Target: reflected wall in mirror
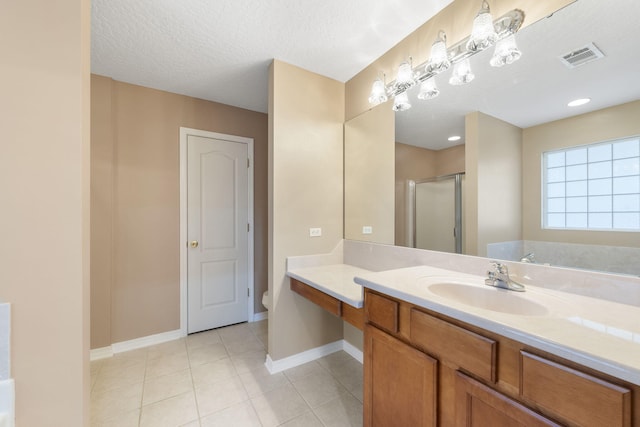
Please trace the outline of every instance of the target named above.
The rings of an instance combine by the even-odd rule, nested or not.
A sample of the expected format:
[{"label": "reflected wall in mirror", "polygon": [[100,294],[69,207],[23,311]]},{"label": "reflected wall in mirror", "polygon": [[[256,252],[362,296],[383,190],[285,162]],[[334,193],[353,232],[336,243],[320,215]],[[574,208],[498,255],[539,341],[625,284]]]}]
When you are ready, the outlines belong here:
[{"label": "reflected wall in mirror", "polygon": [[[589,182],[607,184],[609,193],[618,180],[626,182],[624,188],[613,188],[613,197],[600,196],[601,192],[595,185],[589,185],[585,195],[590,204],[594,199],[609,198],[615,210],[619,198],[630,199],[631,205],[619,207],[634,218],[636,228],[640,226],[640,166],[637,155],[640,150],[640,100],[628,103],[529,128],[523,130],[523,234],[521,242],[514,242],[523,246],[521,251],[490,252],[489,256],[503,255],[505,259],[520,260],[523,254],[533,253],[537,262],[637,275],[640,275],[640,231],[570,230],[546,229],[541,226],[543,210],[541,160],[544,152],[634,136],[637,143],[635,157],[629,170],[616,171],[615,162],[598,162],[607,168],[614,167],[605,173],[607,177]],[[491,249],[504,251],[510,244],[494,242]],[[567,197],[566,201],[569,211],[577,210],[568,206],[573,201],[580,201],[583,197]],[[573,184],[582,184],[580,180],[566,182],[566,187],[569,195]]]},{"label": "reflected wall in mirror", "polygon": [[[640,233],[614,231],[545,230],[541,225],[541,158],[544,151],[570,146],[581,145],[640,134],[640,86],[638,82],[640,59],[637,48],[640,42],[640,34],[635,27],[640,14],[640,2],[633,0],[606,2],[595,0],[578,0],[554,14],[521,30],[517,36],[518,45],[523,54],[521,59],[512,65],[496,69],[488,65],[492,52],[483,51],[472,58],[471,65],[476,76],[474,82],[458,87],[447,85],[448,72],[439,77],[440,96],[432,100],[418,101],[411,91],[412,109],[396,114],[396,169],[395,244],[406,245],[404,185],[407,179],[423,179],[444,174],[434,170],[445,163],[438,159],[448,153],[457,153],[452,157],[465,164],[447,172],[466,172],[466,253],[487,256],[498,256],[517,261],[529,252],[535,252],[534,258],[537,262],[639,275]],[[596,46],[605,56],[572,68],[566,67],[561,58],[588,45]],[[591,103],[570,109],[566,103],[577,98],[591,98]],[[446,141],[448,136],[457,135],[463,136],[455,147]],[[501,137],[496,125],[512,136]],[[390,101],[380,107],[391,109]],[[346,171],[352,167],[345,163]]]},{"label": "reflected wall in mirror", "polygon": [[344,181],[344,230],[345,238],[389,244],[394,244],[394,203],[393,199],[394,151],[393,139],[395,123],[394,112],[384,103],[346,122],[344,128],[345,145],[344,152],[345,172]]}]

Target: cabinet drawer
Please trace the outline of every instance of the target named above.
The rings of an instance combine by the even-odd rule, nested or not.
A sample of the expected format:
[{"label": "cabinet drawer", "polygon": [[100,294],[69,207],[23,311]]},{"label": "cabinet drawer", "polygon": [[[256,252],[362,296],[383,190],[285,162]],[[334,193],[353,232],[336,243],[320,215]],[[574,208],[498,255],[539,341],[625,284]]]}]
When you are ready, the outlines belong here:
[{"label": "cabinet drawer", "polygon": [[563,421],[572,425],[591,426],[631,426],[631,391],[627,389],[565,366],[526,352],[521,351],[521,396],[533,404]]},{"label": "cabinet drawer", "polygon": [[456,426],[463,427],[506,426],[511,427],[539,427],[550,426],[559,427],[561,426],[513,400],[457,371],[456,376]]},{"label": "cabinet drawer", "polygon": [[497,342],[412,308],[410,320],[410,337],[412,342],[435,356],[444,363],[449,362],[462,369],[482,379],[492,382],[496,382],[496,364]]},{"label": "cabinet drawer", "polygon": [[399,306],[398,302],[371,292],[367,292],[365,296],[365,312],[367,321],[381,328],[393,333],[398,333],[398,312]]},{"label": "cabinet drawer", "polygon": [[291,278],[290,283],[290,289],[295,292],[311,301],[324,309],[337,316],[341,316],[342,310],[341,301],[333,297],[310,286],[295,279]]}]

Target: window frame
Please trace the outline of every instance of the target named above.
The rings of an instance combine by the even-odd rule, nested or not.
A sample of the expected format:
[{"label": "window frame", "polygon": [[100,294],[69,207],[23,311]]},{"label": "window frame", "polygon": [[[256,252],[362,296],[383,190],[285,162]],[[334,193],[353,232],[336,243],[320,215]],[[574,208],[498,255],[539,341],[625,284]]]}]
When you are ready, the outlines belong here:
[{"label": "window frame", "polygon": [[[632,167],[640,163],[640,135],[631,135],[624,137],[603,141],[547,150],[541,153],[541,226],[542,230],[561,231],[593,231],[616,232],[640,232],[640,220],[636,228],[629,228],[615,227],[615,214],[623,214],[627,213],[640,215],[640,204],[635,211],[616,210],[615,206],[616,200],[622,200],[621,196],[630,196],[640,198],[640,168],[634,173],[626,175],[616,175],[614,167],[622,161],[630,159]],[[616,143],[621,143],[635,141],[637,145],[630,156],[616,158],[614,147]],[[637,191],[616,194],[615,184],[626,178],[637,179]],[[558,215],[563,215],[563,226],[555,225],[550,225],[549,214],[555,213],[549,211],[549,203],[556,199],[562,208],[557,211]],[[567,215],[573,213],[585,216],[586,225],[582,227],[575,227],[567,226]],[[591,210],[590,203],[595,202],[597,197],[608,197],[610,201],[609,211]],[[590,219],[600,213],[608,215],[609,227],[599,227],[595,224],[590,226]],[[567,180],[567,168],[584,168],[585,177],[580,179]],[[584,194],[574,195],[567,195],[568,183],[582,184],[586,187]],[[595,151],[604,146],[609,146],[608,157],[593,159],[589,158],[591,150]],[[580,150],[585,150],[585,160],[567,164],[567,152],[578,154]],[[590,177],[590,172],[597,170],[600,163],[609,163],[604,167],[610,167],[608,174],[603,177]],[[564,153],[564,158],[558,166],[548,166],[550,155]],[[563,184],[561,191],[561,196],[552,197],[548,195],[550,188],[549,184]],[[569,200],[573,202],[584,203],[587,207],[582,211],[570,211],[567,205]],[[601,189],[599,193],[591,193],[596,185],[606,183],[606,179],[610,188],[608,192]],[[549,170],[557,168],[560,175],[556,181],[549,181]]]}]

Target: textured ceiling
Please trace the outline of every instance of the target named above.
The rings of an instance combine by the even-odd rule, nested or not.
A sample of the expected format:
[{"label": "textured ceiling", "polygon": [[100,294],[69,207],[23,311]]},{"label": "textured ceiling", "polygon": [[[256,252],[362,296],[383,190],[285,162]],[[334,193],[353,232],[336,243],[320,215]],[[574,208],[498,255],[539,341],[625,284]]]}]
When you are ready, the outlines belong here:
[{"label": "textured ceiling", "polygon": [[347,81],[413,31],[452,0],[404,0],[400,1],[378,0],[163,0],[92,0],[92,72],[130,83],[209,100],[261,112],[267,112],[268,80],[268,66],[274,58],[343,82]]},{"label": "textured ceiling", "polygon": [[[92,72],[126,82],[263,112],[267,112],[268,66],[274,58],[343,82],[349,80],[452,1],[398,0],[323,0],[92,0]],[[432,101],[417,101],[417,88],[410,95],[413,106],[409,111],[396,114],[396,141],[436,149],[449,148],[448,135],[459,134],[464,144],[464,116],[473,111],[480,111],[523,128],[639,99],[640,51],[640,33],[637,28],[640,12],[640,0],[617,0],[613,2],[598,0],[579,0],[548,18],[525,28],[518,35],[518,44],[524,55],[517,63],[498,69],[488,66],[492,48],[471,58],[476,79],[463,87],[452,87],[447,82],[450,70],[436,78],[442,94]],[[558,57],[593,41],[605,54],[605,58],[571,70],[560,63]],[[579,97],[592,97],[592,103],[574,109],[568,108],[565,103]]]}]

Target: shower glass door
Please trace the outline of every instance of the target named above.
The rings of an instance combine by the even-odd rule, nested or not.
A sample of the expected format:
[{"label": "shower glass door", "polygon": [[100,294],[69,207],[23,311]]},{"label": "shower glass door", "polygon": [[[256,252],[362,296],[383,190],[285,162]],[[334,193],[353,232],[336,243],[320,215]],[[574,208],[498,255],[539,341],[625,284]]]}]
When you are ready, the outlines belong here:
[{"label": "shower glass door", "polygon": [[462,253],[462,195],[464,179],[464,174],[456,174],[419,181],[409,181],[407,198],[409,205],[407,211],[409,216],[407,220],[410,245],[417,248],[454,253]]}]

